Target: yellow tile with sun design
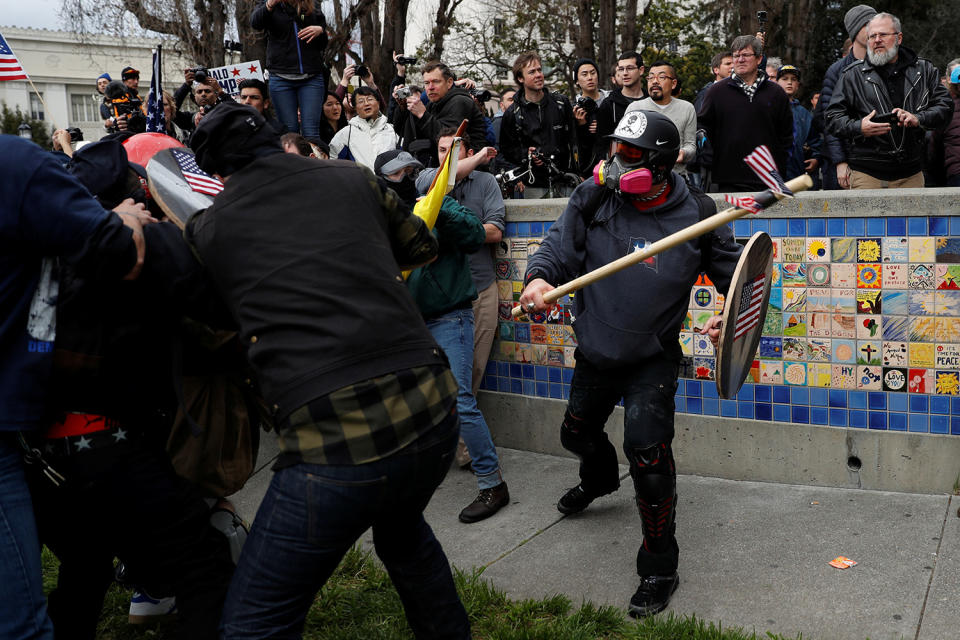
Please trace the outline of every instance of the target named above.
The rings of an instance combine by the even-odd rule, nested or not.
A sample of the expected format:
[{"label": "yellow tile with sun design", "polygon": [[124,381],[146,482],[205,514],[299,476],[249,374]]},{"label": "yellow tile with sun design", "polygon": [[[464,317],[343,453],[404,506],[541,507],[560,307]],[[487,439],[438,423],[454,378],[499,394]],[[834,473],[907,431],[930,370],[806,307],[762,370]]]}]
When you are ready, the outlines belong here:
[{"label": "yellow tile with sun design", "polygon": [[875,264],[857,264],[857,289],[877,289],[881,288],[881,264],[873,263]]},{"label": "yellow tile with sun design", "polygon": [[830,262],[830,243],[828,238],[822,238],[812,237],[806,239],[806,247],[805,258],[806,262]]},{"label": "yellow tile with sun design", "polygon": [[872,238],[858,239],[857,246],[857,262],[879,262],[881,258],[881,245],[879,239]]},{"label": "yellow tile with sun design", "polygon": [[909,262],[935,262],[936,253],[935,248],[935,238],[931,237],[909,237]]}]

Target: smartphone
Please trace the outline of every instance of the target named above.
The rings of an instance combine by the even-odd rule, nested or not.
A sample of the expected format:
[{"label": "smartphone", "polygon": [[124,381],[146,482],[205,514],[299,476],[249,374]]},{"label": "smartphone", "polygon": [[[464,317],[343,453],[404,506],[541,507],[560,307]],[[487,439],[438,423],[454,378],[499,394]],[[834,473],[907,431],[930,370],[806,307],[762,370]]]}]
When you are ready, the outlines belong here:
[{"label": "smartphone", "polygon": [[898,114],[892,112],[887,113],[879,114],[873,116],[871,119],[873,122],[882,123],[886,123],[892,125],[899,124],[899,119]]}]

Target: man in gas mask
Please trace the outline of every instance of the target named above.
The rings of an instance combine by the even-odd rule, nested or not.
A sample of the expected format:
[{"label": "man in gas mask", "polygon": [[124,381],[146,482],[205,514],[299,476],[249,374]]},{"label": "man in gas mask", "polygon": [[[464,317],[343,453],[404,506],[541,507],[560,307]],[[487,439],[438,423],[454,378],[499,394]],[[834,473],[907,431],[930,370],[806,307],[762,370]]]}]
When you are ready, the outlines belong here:
[{"label": "man in gas mask", "polygon": [[[678,584],[678,547],[675,535],[676,473],[671,444],[674,433],[674,401],[681,355],[678,332],[687,309],[690,289],[701,271],[706,271],[721,293],[729,286],[741,249],[725,225],[703,237],[683,243],[636,266],[589,285],[574,297],[575,330],[578,345],[567,410],[560,430],[561,444],[580,458],[580,483],[560,497],[557,507],[564,515],[583,511],[594,499],[619,489],[617,455],[603,428],[615,405],[623,398],[625,416],[623,449],[630,466],[644,539],[636,557],[640,585],[627,607],[632,616],[648,616],[665,609]],[[539,250],[529,258],[520,303],[527,313],[548,309],[542,295],[559,285],[683,229],[717,211],[711,199],[693,190],[672,170],[681,145],[677,127],[663,114],[643,110],[627,113],[609,138],[610,157],[594,168],[594,180],[584,182],[574,191],[563,214],[551,228]],[[717,338],[719,315],[699,331]]]}]

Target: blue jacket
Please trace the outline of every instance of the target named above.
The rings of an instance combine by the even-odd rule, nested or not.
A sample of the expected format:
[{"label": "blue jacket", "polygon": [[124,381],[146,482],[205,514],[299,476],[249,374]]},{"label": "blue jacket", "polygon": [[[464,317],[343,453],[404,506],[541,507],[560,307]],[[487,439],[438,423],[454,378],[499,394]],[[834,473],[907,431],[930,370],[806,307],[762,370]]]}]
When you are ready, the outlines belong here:
[{"label": "blue jacket", "polygon": [[[837,82],[844,68],[858,61],[851,50],[847,56],[834,62],[828,69],[824,77],[821,95],[818,105],[818,110],[825,111],[831,100]],[[824,134],[824,142],[823,155],[835,164],[846,162],[846,151],[844,143],[838,137],[828,134]]]},{"label": "blue jacket", "polygon": [[0,339],[0,431],[23,430],[35,427],[42,421],[51,374],[58,282],[56,257],[60,256],[94,279],[121,278],[134,266],[136,256],[130,230],[123,226],[121,219],[103,209],[82,185],[61,166],[52,155],[34,144],[11,135],[0,135],[0,157],[4,158],[4,177],[0,182]]},{"label": "blue jacket", "polygon": [[[788,180],[805,174],[804,157],[819,158],[821,154],[821,133],[818,127],[814,126],[814,115],[796,99],[791,99],[791,106],[793,117],[793,149],[788,159],[785,179]],[[809,147],[809,154],[805,153],[804,147]]]},{"label": "blue jacket", "polygon": [[[742,247],[734,241],[731,226],[727,224],[710,233],[708,255],[702,255],[700,239],[692,240],[652,257],[649,262],[632,266],[578,291],[574,298],[574,326],[580,353],[595,366],[607,368],[632,364],[664,351],[665,346],[678,342],[681,323],[689,305],[690,291],[700,272],[705,270],[720,292],[725,292],[730,284]],[[553,225],[537,252],[528,259],[525,283],[537,277],[557,286],[698,222],[701,209],[683,179],[671,172],[669,179],[672,190],[663,204],[642,212],[625,199],[590,181],[584,182],[575,189],[565,210]]]}]

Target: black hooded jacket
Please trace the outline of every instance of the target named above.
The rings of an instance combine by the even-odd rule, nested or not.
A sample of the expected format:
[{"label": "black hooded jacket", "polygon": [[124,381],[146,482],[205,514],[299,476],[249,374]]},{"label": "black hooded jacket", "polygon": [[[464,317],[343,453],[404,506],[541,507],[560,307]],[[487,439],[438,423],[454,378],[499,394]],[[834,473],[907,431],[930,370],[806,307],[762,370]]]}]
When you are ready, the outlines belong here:
[{"label": "black hooded jacket", "polygon": [[[545,155],[554,157],[554,162],[562,171],[580,173],[575,161],[576,137],[572,107],[568,99],[561,94],[546,92],[542,100],[536,103],[528,101],[521,90],[516,93],[513,105],[503,114],[500,133],[500,149],[506,161],[515,165],[520,165],[527,162],[528,147],[537,147]],[[534,175],[536,180],[545,184],[548,172],[546,166],[534,166]]]}]

